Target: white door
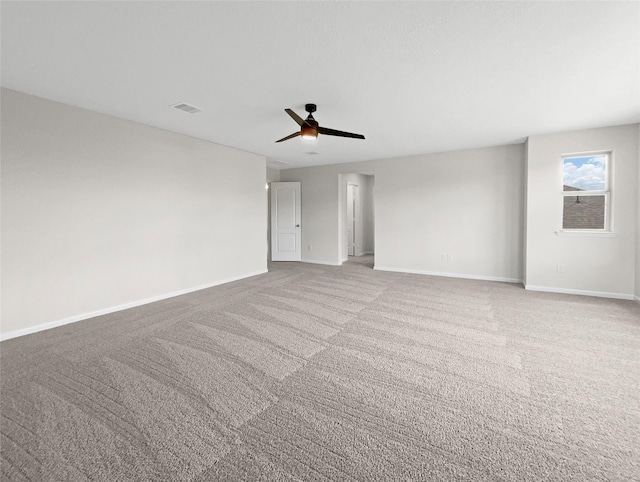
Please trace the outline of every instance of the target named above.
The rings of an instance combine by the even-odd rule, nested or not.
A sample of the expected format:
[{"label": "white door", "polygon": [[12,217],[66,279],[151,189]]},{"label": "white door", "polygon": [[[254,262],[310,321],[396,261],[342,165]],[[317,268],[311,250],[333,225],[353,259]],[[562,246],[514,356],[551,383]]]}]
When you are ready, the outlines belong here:
[{"label": "white door", "polygon": [[358,186],[353,184],[348,184],[347,187],[347,251],[349,256],[355,256],[356,248],[356,203]]},{"label": "white door", "polygon": [[300,226],[301,218],[301,182],[272,182],[270,186],[271,194],[271,261],[301,261],[301,230]]}]

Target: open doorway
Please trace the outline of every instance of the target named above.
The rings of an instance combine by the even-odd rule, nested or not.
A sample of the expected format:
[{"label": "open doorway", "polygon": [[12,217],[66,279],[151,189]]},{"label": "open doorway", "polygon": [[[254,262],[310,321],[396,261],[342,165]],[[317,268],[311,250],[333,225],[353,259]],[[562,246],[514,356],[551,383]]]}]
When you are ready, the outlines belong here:
[{"label": "open doorway", "polygon": [[373,174],[359,173],[339,174],[339,207],[339,226],[340,256],[341,262],[346,262],[351,257],[360,257],[374,254],[375,235],[374,222],[374,196],[373,196],[375,180]]},{"label": "open doorway", "polygon": [[356,224],[359,220],[360,215],[358,207],[360,203],[359,194],[359,185],[347,182],[347,201],[346,205],[347,217],[346,227],[347,231],[347,252],[348,256],[355,256],[357,251]]}]

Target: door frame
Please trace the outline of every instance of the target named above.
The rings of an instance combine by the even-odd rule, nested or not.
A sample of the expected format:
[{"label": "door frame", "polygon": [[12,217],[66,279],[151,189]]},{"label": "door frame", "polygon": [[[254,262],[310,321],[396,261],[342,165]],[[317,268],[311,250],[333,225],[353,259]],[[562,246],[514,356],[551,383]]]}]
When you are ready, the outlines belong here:
[{"label": "door frame", "polygon": [[[270,182],[271,218],[271,261],[301,261],[302,244],[301,239],[301,182],[278,182]],[[282,219],[283,224],[278,225],[279,218],[278,214],[281,210],[288,219]],[[279,210],[279,193],[287,194],[282,196],[281,203],[286,203]],[[278,249],[282,245],[287,249]],[[291,190],[293,190],[293,199],[291,196]],[[283,241],[281,244],[279,240]]]},{"label": "door frame", "polygon": [[[357,235],[355,234],[360,230],[357,230],[358,224],[360,222],[358,214],[358,208],[360,207],[359,194],[359,185],[355,183],[347,181],[346,186],[347,186],[346,201],[347,204],[346,209],[346,218],[347,256],[355,256],[358,251]],[[352,244],[349,244],[349,228],[351,228]],[[351,227],[349,223],[350,212],[352,217]],[[352,197],[350,206],[349,199],[350,197]]]}]

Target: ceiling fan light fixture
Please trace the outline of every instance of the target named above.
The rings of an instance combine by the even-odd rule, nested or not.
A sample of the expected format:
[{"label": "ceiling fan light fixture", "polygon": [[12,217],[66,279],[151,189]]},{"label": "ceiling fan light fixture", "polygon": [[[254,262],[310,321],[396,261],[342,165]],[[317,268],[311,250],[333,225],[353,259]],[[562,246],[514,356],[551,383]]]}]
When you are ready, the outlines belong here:
[{"label": "ceiling fan light fixture", "polygon": [[318,131],[316,128],[309,126],[303,125],[301,129],[301,137],[306,140],[316,140],[318,135]]}]

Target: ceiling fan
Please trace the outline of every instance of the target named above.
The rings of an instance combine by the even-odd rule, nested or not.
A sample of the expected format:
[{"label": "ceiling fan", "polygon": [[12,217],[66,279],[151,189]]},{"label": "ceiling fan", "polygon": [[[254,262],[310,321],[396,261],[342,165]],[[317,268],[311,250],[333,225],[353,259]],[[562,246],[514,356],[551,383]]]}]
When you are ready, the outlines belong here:
[{"label": "ceiling fan", "polygon": [[291,109],[285,109],[286,112],[297,122],[300,127],[300,131],[296,132],[275,142],[281,142],[295,137],[300,136],[304,139],[316,139],[319,134],[360,139],[365,139],[364,135],[346,132],[323,127],[319,126],[318,122],[314,118],[312,114],[316,111],[316,104],[306,104],[305,109],[309,114],[305,120],[304,120]]}]

